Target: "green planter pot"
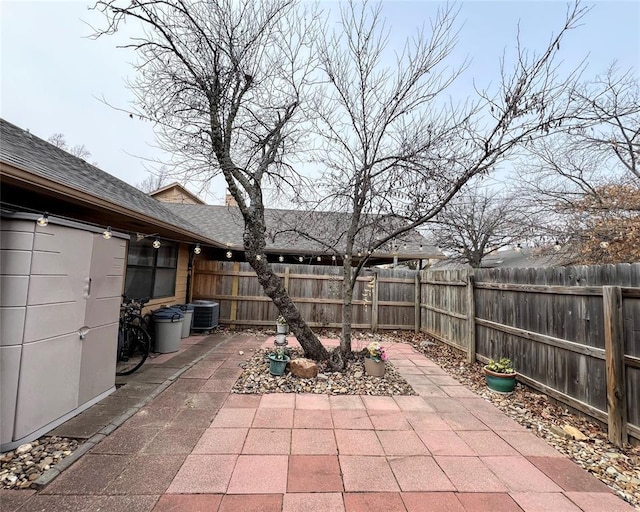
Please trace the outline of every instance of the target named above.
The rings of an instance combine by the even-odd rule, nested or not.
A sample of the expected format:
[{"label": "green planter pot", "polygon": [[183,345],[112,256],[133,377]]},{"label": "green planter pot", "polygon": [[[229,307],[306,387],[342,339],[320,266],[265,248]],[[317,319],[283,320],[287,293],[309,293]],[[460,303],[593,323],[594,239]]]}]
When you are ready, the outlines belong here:
[{"label": "green planter pot", "polygon": [[517,373],[508,374],[502,373],[497,373],[489,370],[485,367],[484,369],[486,382],[489,389],[496,392],[507,394],[513,392],[516,382],[516,377]]},{"label": "green planter pot", "polygon": [[278,359],[273,355],[269,355],[270,365],[270,373],[273,375],[278,376],[282,376],[290,359],[288,356],[285,356],[285,359]]}]

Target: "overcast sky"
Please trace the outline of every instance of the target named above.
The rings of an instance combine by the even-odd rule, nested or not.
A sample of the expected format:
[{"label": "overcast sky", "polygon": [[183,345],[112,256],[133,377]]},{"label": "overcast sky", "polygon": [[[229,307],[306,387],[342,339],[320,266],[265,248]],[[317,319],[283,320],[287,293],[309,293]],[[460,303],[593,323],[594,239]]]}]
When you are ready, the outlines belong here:
[{"label": "overcast sky", "polygon": [[[146,177],[144,158],[162,158],[162,153],[154,147],[153,127],[107,105],[101,99],[125,109],[133,97],[125,86],[126,78],[134,76],[130,62],[136,59],[129,51],[115,47],[124,40],[120,35],[93,40],[87,37],[92,32],[87,23],[98,25],[101,20],[97,13],[88,10],[89,3],[83,0],[62,1],[50,0],[3,0],[0,4],[1,35],[0,76],[0,116],[44,139],[55,133],[63,133],[70,145],[84,144],[100,168],[134,185]],[[460,21],[464,22],[455,58],[470,57],[472,63],[466,75],[450,92],[457,101],[464,100],[472,91],[473,81],[482,86],[497,81],[498,61],[505,48],[513,47],[518,21],[525,45],[534,49],[542,49],[563,19],[566,3],[553,1],[533,2],[502,1],[498,2],[473,1],[461,4]],[[622,69],[640,68],[640,2],[597,1],[581,27],[570,34],[563,46],[563,53],[567,66],[574,66],[586,57],[588,64],[587,75],[592,76],[602,72],[616,59]],[[433,13],[437,4],[424,0],[386,2],[385,11],[392,34],[392,44],[398,44]],[[210,203],[222,202],[224,191],[220,185],[208,199]],[[338,2],[325,2],[324,7],[335,8]]]}]

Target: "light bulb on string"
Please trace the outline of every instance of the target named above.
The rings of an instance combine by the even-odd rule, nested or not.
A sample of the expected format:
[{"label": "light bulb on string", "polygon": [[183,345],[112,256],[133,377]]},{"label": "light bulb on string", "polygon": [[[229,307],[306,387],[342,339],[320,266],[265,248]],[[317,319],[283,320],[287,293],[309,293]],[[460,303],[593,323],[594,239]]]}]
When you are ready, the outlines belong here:
[{"label": "light bulb on string", "polygon": [[152,245],[154,249],[159,249],[161,247],[161,243],[159,239],[157,238],[153,241]]},{"label": "light bulb on string", "polygon": [[111,228],[112,227],[108,226],[102,235],[104,239],[108,240],[109,239],[112,237],[112,233]]},{"label": "light bulb on string", "polygon": [[232,250],[231,252],[230,250],[226,252],[226,257],[229,259],[231,259],[233,255]]},{"label": "light bulb on string", "polygon": [[304,257],[303,256],[299,256],[298,261],[299,259],[300,264],[301,263],[304,261]]},{"label": "light bulb on string", "polygon": [[194,249],[194,254],[198,255],[200,254],[202,250],[200,245],[201,244],[197,243]]},{"label": "light bulb on string", "polygon": [[42,216],[37,220],[37,224],[42,227],[47,226],[49,221],[48,218],[49,217],[47,212],[44,212]]},{"label": "light bulb on string", "polygon": [[284,260],[284,256],[280,255],[278,259],[280,261],[278,262],[283,262]]}]

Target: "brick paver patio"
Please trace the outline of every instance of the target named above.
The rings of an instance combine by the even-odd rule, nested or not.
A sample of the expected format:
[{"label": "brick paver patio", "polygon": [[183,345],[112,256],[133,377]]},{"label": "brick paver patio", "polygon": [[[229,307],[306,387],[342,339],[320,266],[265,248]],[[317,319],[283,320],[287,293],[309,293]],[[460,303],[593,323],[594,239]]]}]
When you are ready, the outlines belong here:
[{"label": "brick paver patio", "polygon": [[565,511],[610,512],[634,510],[596,479],[488,403],[444,374],[435,364],[404,343],[387,347],[391,360],[421,396],[374,397],[297,394],[237,395],[229,393],[239,372],[237,364],[264,342],[247,336],[233,335],[67,470],[41,491],[0,492],[1,511],[79,511],[346,512],[397,512]]}]

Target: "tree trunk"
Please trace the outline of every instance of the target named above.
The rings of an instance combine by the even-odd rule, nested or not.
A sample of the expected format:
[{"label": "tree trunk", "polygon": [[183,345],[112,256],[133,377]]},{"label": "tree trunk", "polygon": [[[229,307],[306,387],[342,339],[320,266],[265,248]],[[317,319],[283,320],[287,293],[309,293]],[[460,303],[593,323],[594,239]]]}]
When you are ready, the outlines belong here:
[{"label": "tree trunk", "polygon": [[305,356],[316,361],[329,359],[329,353],[306,323],[285,288],[281,278],[275,274],[263,251],[264,243],[264,237],[260,237],[261,222],[253,222],[245,222],[244,243],[245,253],[247,260],[256,273],[259,282],[263,288],[266,295],[271,298],[280,313],[286,320],[304,351]]},{"label": "tree trunk", "polygon": [[340,342],[340,349],[343,355],[351,353],[352,311],[353,289],[351,285],[351,275],[352,271],[349,258],[345,258],[343,269],[343,279],[342,296],[343,300],[342,309],[342,334]]}]

